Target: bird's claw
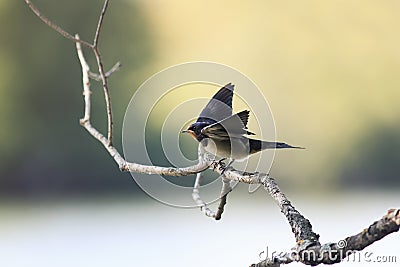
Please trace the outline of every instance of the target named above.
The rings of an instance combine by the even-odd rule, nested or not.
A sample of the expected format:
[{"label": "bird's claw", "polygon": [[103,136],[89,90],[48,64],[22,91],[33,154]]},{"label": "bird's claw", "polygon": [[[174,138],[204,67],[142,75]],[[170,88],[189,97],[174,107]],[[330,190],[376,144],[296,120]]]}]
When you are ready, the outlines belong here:
[{"label": "bird's claw", "polygon": [[229,167],[231,166],[234,161],[234,159],[231,159],[229,163],[225,166],[222,165],[221,168],[222,170],[221,175],[223,175],[228,168]]},{"label": "bird's claw", "polygon": [[223,161],[227,158],[223,158],[217,161],[213,161],[212,166],[213,164],[212,168],[213,166],[213,171],[215,171],[215,169],[220,165],[221,167],[219,168],[223,168],[224,164]]},{"label": "bird's claw", "polygon": [[220,169],[221,171],[222,169],[221,175],[224,175],[225,172],[230,165],[230,164],[225,165],[222,161],[226,159],[224,158],[219,161]]},{"label": "bird's claw", "polygon": [[226,158],[223,158],[219,160],[218,163],[220,165],[222,165],[224,160],[226,160]]},{"label": "bird's claw", "polygon": [[225,172],[227,168],[228,167],[221,167],[222,172],[221,173],[222,176]]}]

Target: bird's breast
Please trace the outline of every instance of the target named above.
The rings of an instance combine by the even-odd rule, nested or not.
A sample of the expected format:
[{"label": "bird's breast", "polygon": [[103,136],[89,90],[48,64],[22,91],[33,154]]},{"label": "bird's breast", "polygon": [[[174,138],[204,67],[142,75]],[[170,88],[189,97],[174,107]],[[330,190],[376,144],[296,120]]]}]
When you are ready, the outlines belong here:
[{"label": "bird's breast", "polygon": [[222,158],[231,158],[237,160],[243,159],[248,157],[250,152],[249,145],[247,139],[243,138],[231,138],[227,140],[217,140],[209,138],[204,138],[201,142],[204,148],[207,152]]}]

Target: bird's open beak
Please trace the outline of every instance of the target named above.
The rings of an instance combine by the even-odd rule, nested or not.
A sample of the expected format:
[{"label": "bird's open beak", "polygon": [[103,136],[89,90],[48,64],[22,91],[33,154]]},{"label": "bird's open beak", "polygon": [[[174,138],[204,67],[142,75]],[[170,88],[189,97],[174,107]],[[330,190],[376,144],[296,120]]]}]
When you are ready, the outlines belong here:
[{"label": "bird's open beak", "polygon": [[188,133],[188,130],[182,130],[181,133]]}]

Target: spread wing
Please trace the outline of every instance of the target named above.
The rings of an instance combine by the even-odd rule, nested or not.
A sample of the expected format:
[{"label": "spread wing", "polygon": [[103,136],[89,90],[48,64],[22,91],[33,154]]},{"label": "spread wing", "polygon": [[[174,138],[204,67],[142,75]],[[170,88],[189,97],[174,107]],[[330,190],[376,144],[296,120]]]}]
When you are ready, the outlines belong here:
[{"label": "spread wing", "polygon": [[245,110],[231,116],[220,121],[203,128],[201,132],[210,138],[220,140],[228,140],[234,137],[240,137],[245,134],[250,135],[254,135],[254,133],[248,131],[246,126],[248,121],[249,115],[249,111]]},{"label": "spread wing", "polygon": [[236,114],[234,114],[238,116],[245,129],[247,129],[247,126],[249,115],[250,112],[247,110],[245,110],[240,112]]},{"label": "spread wing", "polygon": [[224,119],[232,115],[232,101],[234,88],[234,84],[229,83],[223,87],[215,94],[202,111],[199,116],[197,122],[215,123]]}]

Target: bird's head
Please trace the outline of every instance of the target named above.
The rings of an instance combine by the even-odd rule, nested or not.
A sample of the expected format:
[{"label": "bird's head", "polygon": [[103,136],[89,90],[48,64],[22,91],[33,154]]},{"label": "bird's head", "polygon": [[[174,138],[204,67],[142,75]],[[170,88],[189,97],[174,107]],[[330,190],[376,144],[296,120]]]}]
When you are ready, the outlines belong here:
[{"label": "bird's head", "polygon": [[195,140],[200,141],[203,137],[202,133],[201,132],[202,128],[206,125],[203,125],[203,123],[196,122],[189,126],[190,127],[186,130],[184,130],[180,133],[189,133]]}]

